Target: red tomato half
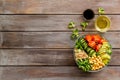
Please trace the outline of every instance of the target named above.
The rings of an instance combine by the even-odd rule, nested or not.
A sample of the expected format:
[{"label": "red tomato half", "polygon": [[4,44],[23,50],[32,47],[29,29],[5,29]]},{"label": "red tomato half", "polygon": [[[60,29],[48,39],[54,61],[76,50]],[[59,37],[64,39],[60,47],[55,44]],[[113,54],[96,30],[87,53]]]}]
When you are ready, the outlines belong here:
[{"label": "red tomato half", "polygon": [[95,50],[98,51],[100,49],[102,45],[101,44],[97,44],[99,45],[96,45]]},{"label": "red tomato half", "polygon": [[98,42],[99,42],[101,38],[100,35],[93,35],[92,37],[93,41]]},{"label": "red tomato half", "polygon": [[99,41],[100,44],[104,44],[102,43],[107,41],[104,39],[102,39]]},{"label": "red tomato half", "polygon": [[91,41],[87,44],[91,47],[94,48],[96,45],[97,44],[93,41]]},{"label": "red tomato half", "polygon": [[92,41],[92,36],[90,35],[86,35],[85,38],[88,42]]}]

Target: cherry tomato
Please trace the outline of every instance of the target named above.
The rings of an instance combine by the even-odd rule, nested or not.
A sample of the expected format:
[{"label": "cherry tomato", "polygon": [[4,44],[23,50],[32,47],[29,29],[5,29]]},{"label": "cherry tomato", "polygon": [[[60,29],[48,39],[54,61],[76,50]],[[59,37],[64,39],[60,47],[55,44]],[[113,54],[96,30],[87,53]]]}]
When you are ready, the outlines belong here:
[{"label": "cherry tomato", "polygon": [[97,51],[101,48],[102,44],[98,44],[97,46],[96,44],[95,50]]},{"label": "cherry tomato", "polygon": [[100,35],[93,35],[92,38],[92,40],[96,42],[100,41],[101,38]]},{"label": "cherry tomato", "polygon": [[88,42],[92,41],[92,36],[90,35],[86,35],[85,38]]},{"label": "cherry tomato", "polygon": [[97,44],[93,41],[91,41],[87,44],[91,47],[94,48],[96,45]]},{"label": "cherry tomato", "polygon": [[99,41],[100,44],[104,44],[102,43],[107,41],[104,39],[102,39]]}]

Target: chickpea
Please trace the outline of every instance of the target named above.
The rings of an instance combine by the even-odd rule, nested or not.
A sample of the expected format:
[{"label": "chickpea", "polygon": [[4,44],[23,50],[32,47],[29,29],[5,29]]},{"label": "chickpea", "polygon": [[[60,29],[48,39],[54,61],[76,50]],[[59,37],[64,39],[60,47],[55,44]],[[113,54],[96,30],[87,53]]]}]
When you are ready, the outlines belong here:
[{"label": "chickpea", "polygon": [[102,61],[101,57],[99,56],[92,56],[94,57],[89,57],[89,62],[92,63],[92,70],[96,70],[101,68],[105,65]]}]

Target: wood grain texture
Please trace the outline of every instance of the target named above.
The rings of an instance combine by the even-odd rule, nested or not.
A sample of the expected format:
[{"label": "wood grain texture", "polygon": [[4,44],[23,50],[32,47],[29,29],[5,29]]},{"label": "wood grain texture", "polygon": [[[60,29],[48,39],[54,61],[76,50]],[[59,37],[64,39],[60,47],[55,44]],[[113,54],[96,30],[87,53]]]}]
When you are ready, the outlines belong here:
[{"label": "wood grain texture", "polygon": [[0,77],[1,77],[0,79],[3,80],[74,80],[72,79],[76,80],[80,79],[81,80],[97,80],[95,79],[99,80],[103,79],[108,80],[119,80],[120,78],[120,67],[108,67],[104,69],[104,70],[97,73],[87,73],[83,72],[76,67],[0,67]]},{"label": "wood grain texture", "polygon": [[[66,31],[64,30],[68,31],[69,29],[67,28],[68,24],[70,21],[74,21],[79,30],[81,30],[80,23],[81,22],[83,22],[84,21],[82,15],[0,15],[0,30],[3,31],[64,31],[62,30]],[[111,29],[109,30],[120,30],[120,26],[119,28],[120,22],[119,24],[120,16],[118,15],[107,15],[111,20],[112,24],[111,22]],[[86,29],[86,31],[95,31],[94,24],[94,20],[90,22],[89,21],[89,25]]]},{"label": "wood grain texture", "polygon": [[0,14],[4,12],[3,7],[3,0],[0,0]]},{"label": "wood grain texture", "polygon": [[[73,48],[74,44],[74,43],[70,38],[71,32],[2,32],[3,39],[2,46],[0,47],[5,48]],[[108,32],[104,34],[101,34],[108,39],[111,44],[113,48],[120,48],[120,32]],[[96,33],[98,32],[80,32],[80,35],[91,34]]]},{"label": "wood grain texture", "polygon": [[94,10],[95,12],[96,14],[99,7],[103,7],[105,10],[107,14],[120,14],[120,8],[119,10],[120,1],[118,0],[91,0],[93,1],[89,0],[3,0],[3,4],[5,5],[2,6],[4,10],[3,13],[6,14],[81,14],[85,9],[90,8]]},{"label": "wood grain texture", "polygon": [[0,31],[0,48],[1,48],[3,41],[2,31],[1,33]]},{"label": "wood grain texture", "polygon": [[4,20],[2,16],[0,14],[0,32],[2,29]]},{"label": "wood grain texture", "polygon": [[[119,25],[120,25],[119,21],[120,19],[120,8],[119,10],[120,4],[120,0],[0,0],[0,55],[0,80],[104,80],[120,80],[120,60],[119,62],[120,54],[120,29]],[[110,17],[112,23],[111,26],[110,32],[108,32],[102,35],[107,38],[110,42],[113,48],[113,52],[112,59],[108,67],[107,66],[104,70],[97,73],[87,73],[83,72],[79,69],[77,67],[74,61],[73,55],[73,51],[74,42],[70,40],[71,31],[67,29],[68,22],[73,21],[75,22],[80,31],[81,29],[79,26],[82,21],[82,15],[81,15],[85,9],[89,8],[94,10],[95,14],[98,14],[98,8],[102,6],[105,10],[105,14],[110,14],[106,16]],[[87,29],[85,30],[88,32],[80,32],[81,35],[85,34],[96,33],[94,27],[93,21],[91,21]],[[16,14],[14,15],[3,15],[5,14]],[[26,15],[28,14],[39,14],[37,15]],[[25,15],[20,15],[22,14],[27,14]],[[118,15],[113,15],[116,14]]]},{"label": "wood grain texture", "polygon": [[[53,65],[57,66],[55,65],[60,66],[69,66],[76,65],[74,60],[73,53],[73,49],[3,49],[2,51],[1,49],[0,58],[0,65],[39,65],[44,66],[42,65],[47,66]],[[120,49],[113,49],[113,53],[111,61],[109,65],[118,65],[118,66],[120,65],[120,61],[118,60],[120,57]]]}]

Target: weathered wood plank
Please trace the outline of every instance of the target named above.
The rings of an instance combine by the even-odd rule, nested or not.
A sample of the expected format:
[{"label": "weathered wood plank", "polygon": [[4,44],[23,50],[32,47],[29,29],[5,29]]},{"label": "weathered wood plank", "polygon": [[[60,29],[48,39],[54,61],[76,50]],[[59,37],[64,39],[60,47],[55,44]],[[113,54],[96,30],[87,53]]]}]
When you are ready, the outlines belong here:
[{"label": "weathered wood plank", "polygon": [[[83,21],[82,15],[0,15],[0,26],[1,24],[0,29],[2,31],[50,31],[50,30],[54,31],[69,30],[67,27],[69,22],[72,21],[74,21],[75,22],[77,27],[81,30],[80,23],[80,22],[84,22]],[[120,26],[119,28],[120,22],[119,24],[120,16],[118,15],[106,15],[111,18],[111,22],[112,22],[110,31],[111,30],[120,30]],[[95,31],[94,25],[94,21],[92,21],[88,24],[90,25],[86,28],[86,31]]]},{"label": "weathered wood plank", "polygon": [[[65,66],[76,65],[74,59],[73,54],[73,50],[71,49],[1,49],[0,58],[0,65],[46,65],[44,66],[51,65],[56,65]],[[120,49],[116,50],[117,49],[113,49],[113,53],[111,63],[110,61],[110,65],[120,65],[120,61],[118,60],[120,57]]]},{"label": "weathered wood plank", "polygon": [[1,13],[5,12],[3,10],[3,0],[0,0],[0,13]]},{"label": "weathered wood plank", "polygon": [[19,48],[67,48],[71,46],[72,48],[72,42],[69,38],[69,34],[71,33],[68,33],[64,32],[66,33],[60,32],[4,32],[3,35],[3,42],[2,47],[7,48],[16,48],[14,47]]},{"label": "weathered wood plank", "polygon": [[[74,43],[70,38],[71,32],[2,32],[3,39],[2,48],[73,48],[74,44]],[[120,32],[108,32],[102,35],[107,38],[110,42],[111,43],[113,48],[120,48]],[[94,33],[98,33],[96,32],[80,32],[80,35]]]},{"label": "weathered wood plank", "polygon": [[2,29],[4,21],[2,20],[4,20],[2,16],[0,14],[0,32]]},{"label": "weathered wood plank", "polygon": [[4,0],[4,7],[3,5],[4,10],[3,13],[6,14],[81,14],[85,9],[89,8],[93,9],[97,14],[97,10],[99,7],[103,7],[105,10],[107,14],[120,14],[120,8],[119,10],[120,1],[118,0],[91,0],[93,1],[89,0]]},{"label": "weathered wood plank", "polygon": [[52,49],[44,49],[46,50],[42,49],[5,49],[1,50],[2,52],[1,54],[0,52],[1,57],[0,55],[1,62],[0,60],[0,65],[75,65],[73,58],[72,50],[68,50],[54,49],[50,50]]},{"label": "weathered wood plank", "polygon": [[3,43],[3,39],[2,32],[0,32],[0,49],[2,44]]},{"label": "weathered wood plank", "polygon": [[0,67],[0,79],[3,80],[74,80],[72,79],[77,80],[99,80],[103,79],[108,80],[119,80],[120,78],[120,67],[108,67],[101,71],[97,73],[87,73],[83,72],[76,67]]}]

